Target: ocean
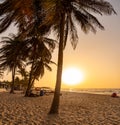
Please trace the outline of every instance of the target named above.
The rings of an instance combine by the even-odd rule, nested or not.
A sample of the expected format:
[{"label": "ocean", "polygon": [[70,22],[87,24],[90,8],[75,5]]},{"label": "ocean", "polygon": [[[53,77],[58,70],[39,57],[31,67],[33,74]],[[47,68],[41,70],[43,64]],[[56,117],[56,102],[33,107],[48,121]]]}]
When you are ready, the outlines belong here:
[{"label": "ocean", "polygon": [[67,89],[66,91],[72,92],[85,93],[89,93],[98,94],[111,95],[112,93],[116,93],[119,97],[120,95],[120,88],[86,88],[88,89],[84,88],[80,88],[82,89]]}]

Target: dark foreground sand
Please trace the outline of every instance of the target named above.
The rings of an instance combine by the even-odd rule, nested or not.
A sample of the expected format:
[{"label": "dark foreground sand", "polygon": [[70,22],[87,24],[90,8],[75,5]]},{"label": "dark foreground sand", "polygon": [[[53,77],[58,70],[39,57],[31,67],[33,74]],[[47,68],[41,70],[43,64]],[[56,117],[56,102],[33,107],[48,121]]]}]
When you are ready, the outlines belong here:
[{"label": "dark foreground sand", "polygon": [[2,92],[1,94],[0,92],[0,125],[120,125],[120,97],[118,98],[113,98],[107,95],[86,94],[82,93],[75,93],[63,92],[61,98],[60,107],[60,111],[59,115],[48,115],[48,114],[53,97],[53,95],[46,95],[42,97],[25,97],[24,98],[22,94],[10,94],[6,92]]}]

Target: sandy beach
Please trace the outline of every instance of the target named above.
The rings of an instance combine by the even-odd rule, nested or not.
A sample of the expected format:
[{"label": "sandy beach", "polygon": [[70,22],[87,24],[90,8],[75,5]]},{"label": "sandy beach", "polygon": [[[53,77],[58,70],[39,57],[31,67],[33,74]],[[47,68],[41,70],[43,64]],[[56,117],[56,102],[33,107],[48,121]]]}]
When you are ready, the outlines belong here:
[{"label": "sandy beach", "polygon": [[10,94],[6,92],[1,92],[0,95],[0,125],[120,125],[120,97],[118,98],[113,98],[108,95],[87,94],[83,93],[62,92],[61,100],[60,105],[60,111],[59,115],[48,115],[48,114],[51,104],[53,97],[53,95],[45,95],[41,97],[24,97],[23,94]]}]

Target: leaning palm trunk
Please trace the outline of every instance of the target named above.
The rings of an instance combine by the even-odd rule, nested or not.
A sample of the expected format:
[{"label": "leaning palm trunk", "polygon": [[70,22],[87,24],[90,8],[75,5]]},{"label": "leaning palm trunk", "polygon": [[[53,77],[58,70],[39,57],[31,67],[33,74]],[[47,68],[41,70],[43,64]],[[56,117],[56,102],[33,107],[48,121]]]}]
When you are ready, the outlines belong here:
[{"label": "leaning palm trunk", "polygon": [[12,71],[12,81],[10,93],[14,93],[14,89],[15,79],[15,66]]},{"label": "leaning palm trunk", "polygon": [[30,96],[31,86],[32,76],[31,72],[30,75],[29,80],[25,94],[25,97],[29,97]]},{"label": "leaning palm trunk", "polygon": [[63,64],[63,49],[64,35],[64,30],[65,18],[65,14],[61,14],[61,18],[60,29],[60,39],[59,44],[58,59],[58,63],[57,72],[57,76],[55,90],[54,96],[50,111],[49,113],[52,114],[57,114],[58,112],[60,99],[60,95],[61,83],[62,70]]},{"label": "leaning palm trunk", "polygon": [[27,97],[30,95],[31,85],[32,78],[33,70],[34,61],[33,61],[30,73],[29,78],[28,84],[27,87],[25,94],[26,98]]},{"label": "leaning palm trunk", "polygon": [[30,83],[32,82],[28,82],[28,85],[25,93],[25,97],[29,97],[31,88],[30,87]]}]

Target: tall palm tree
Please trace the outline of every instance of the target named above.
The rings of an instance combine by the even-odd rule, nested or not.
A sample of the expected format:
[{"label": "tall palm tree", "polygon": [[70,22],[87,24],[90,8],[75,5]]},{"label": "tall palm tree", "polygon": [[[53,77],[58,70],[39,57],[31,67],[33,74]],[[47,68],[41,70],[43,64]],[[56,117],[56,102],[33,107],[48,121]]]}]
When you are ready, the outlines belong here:
[{"label": "tall palm tree", "polygon": [[65,48],[68,36],[68,34],[70,34],[70,38],[72,45],[75,50],[76,47],[78,38],[76,26],[79,24],[81,29],[84,33],[88,33],[88,31],[92,31],[94,33],[96,32],[96,28],[100,28],[102,31],[104,28],[104,27],[93,14],[94,13],[102,15],[104,14],[107,15],[111,15],[112,13],[116,13],[113,8],[111,4],[109,2],[102,0],[50,0],[45,0],[43,4],[43,10],[50,10],[46,12],[46,16],[44,20],[44,24],[45,24],[52,27],[58,34],[59,42],[58,61],[57,76],[56,81],[55,92],[52,104],[50,111],[51,115],[53,113],[58,113],[59,103],[60,97],[61,79],[62,74],[63,58],[63,49]]},{"label": "tall palm tree", "polygon": [[34,36],[32,37],[29,39],[28,38],[29,47],[28,56],[29,54],[28,58],[29,62],[27,63],[31,65],[31,67],[29,75],[29,80],[28,85],[25,96],[29,96],[31,88],[33,85],[35,80],[37,80],[44,75],[44,69],[45,67],[49,70],[51,71],[51,67],[48,65],[52,62],[53,63],[51,60],[52,56],[51,54],[53,50],[55,47],[55,45],[56,41],[54,40],[43,37],[42,36],[42,40],[41,37],[35,38]]},{"label": "tall palm tree", "polygon": [[32,25],[29,26],[31,27],[29,33],[27,35],[30,37],[26,40],[28,40],[28,43],[30,43],[29,48],[29,59],[31,63],[31,68],[29,76],[28,88],[27,88],[25,96],[29,96],[31,87],[33,86],[35,78],[36,79],[38,79],[38,78],[43,76],[44,72],[44,67],[47,67],[47,69],[51,70],[49,64],[51,61],[52,56],[51,54],[55,46],[56,41],[45,37],[44,36],[47,31],[45,27],[43,26],[39,27],[41,24],[43,20],[41,16],[42,14],[41,1],[39,0],[33,0],[33,18]]},{"label": "tall palm tree", "polygon": [[0,49],[1,56],[0,57],[0,68],[1,66],[4,70],[7,69],[12,72],[12,81],[10,93],[14,93],[14,87],[15,73],[17,68],[21,69],[24,65],[23,61],[24,57],[23,59],[24,55],[23,57],[24,54],[22,54],[24,51],[23,52],[24,48],[24,42],[21,42],[18,37],[17,37],[14,35],[13,34],[11,38],[9,37],[4,37],[2,41],[1,40],[2,46]]}]

